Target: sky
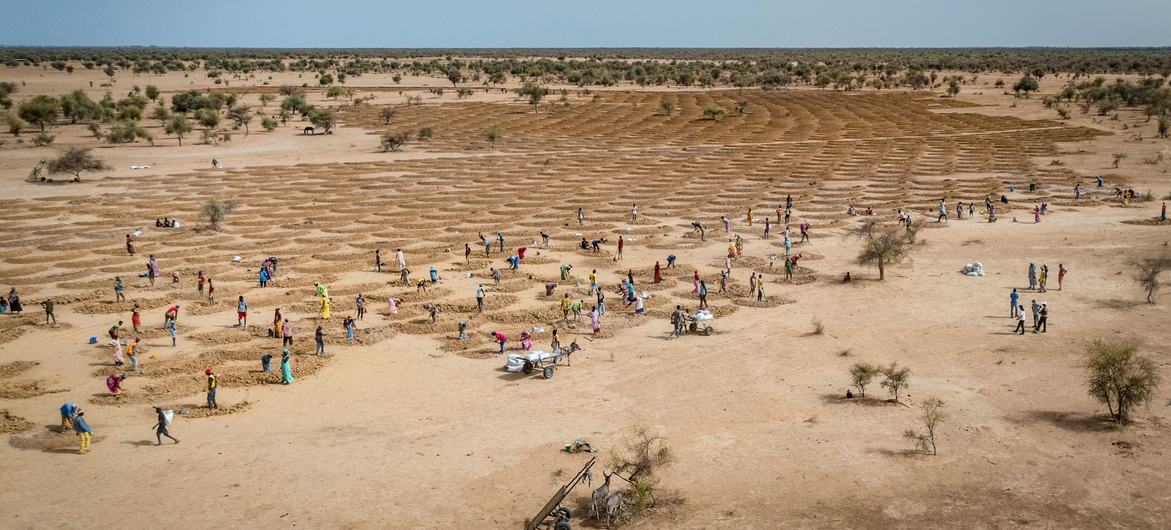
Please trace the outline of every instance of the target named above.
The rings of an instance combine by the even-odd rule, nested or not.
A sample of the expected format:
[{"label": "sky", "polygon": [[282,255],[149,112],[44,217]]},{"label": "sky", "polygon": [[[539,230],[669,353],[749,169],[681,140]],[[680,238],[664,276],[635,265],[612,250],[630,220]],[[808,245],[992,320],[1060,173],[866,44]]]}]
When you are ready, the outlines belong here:
[{"label": "sky", "polygon": [[392,48],[605,47],[1020,47],[1024,46],[1089,47],[1171,46],[1171,0],[673,0],[587,0],[583,1],[467,0],[209,0],[186,2],[171,0],[0,0],[0,45],[79,46],[268,47]]}]

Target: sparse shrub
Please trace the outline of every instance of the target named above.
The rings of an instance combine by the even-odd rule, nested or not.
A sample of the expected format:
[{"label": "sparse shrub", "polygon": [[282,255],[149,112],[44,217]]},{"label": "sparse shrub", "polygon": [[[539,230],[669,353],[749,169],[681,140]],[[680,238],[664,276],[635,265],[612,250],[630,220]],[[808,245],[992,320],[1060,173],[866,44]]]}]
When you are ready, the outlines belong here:
[{"label": "sparse shrub", "polygon": [[18,111],[20,118],[27,122],[37,124],[43,132],[47,124],[54,122],[60,113],[60,102],[54,97],[43,95],[37,95],[21,103]]},{"label": "sparse shrub", "polygon": [[383,152],[393,151],[396,152],[409,140],[409,133],[403,132],[396,133],[387,133],[381,136],[381,147]]},{"label": "sparse shrub", "polygon": [[34,136],[31,141],[35,146],[47,146],[52,144],[55,140],[55,136],[50,134],[46,132],[40,132]]},{"label": "sparse shrub", "polygon": [[703,115],[706,119],[717,120],[724,115],[726,111],[721,107],[715,104],[711,104],[704,108]]},{"label": "sparse shrub", "polygon": [[912,429],[905,431],[904,436],[914,442],[916,449],[925,453],[929,450],[932,455],[937,455],[936,438],[936,432],[939,424],[947,418],[942,410],[944,405],[942,401],[935,397],[930,397],[921,404],[921,411],[919,419],[923,426],[923,431]]},{"label": "sparse shrub", "polygon": [[264,114],[261,118],[261,125],[267,132],[271,132],[277,128],[278,124],[277,120]]},{"label": "sparse shrub", "polygon": [[1065,108],[1060,107],[1056,109],[1056,111],[1060,119],[1063,120],[1069,120],[1070,116],[1069,110]]},{"label": "sparse shrub", "polygon": [[1113,165],[1114,168],[1119,168],[1120,162],[1128,156],[1124,153],[1112,153]]},{"label": "sparse shrub", "polygon": [[19,117],[9,113],[5,113],[5,121],[10,133],[14,136],[19,136],[21,132],[25,129],[27,124]]},{"label": "sparse shrub", "polygon": [[1036,78],[1030,75],[1025,75],[1013,85],[1013,92],[1018,95],[1022,94],[1027,97],[1032,92],[1039,90],[1039,83]]},{"label": "sparse shrub", "polygon": [[425,127],[420,129],[418,133],[418,139],[423,141],[430,140],[433,136],[433,129],[429,127]]},{"label": "sparse shrub", "polygon": [[1136,354],[1142,343],[1132,339],[1121,339],[1107,340],[1097,339],[1088,344],[1085,362],[1086,380],[1089,394],[1108,407],[1109,414],[1116,423],[1123,424],[1128,423],[1131,411],[1136,406],[1148,404],[1152,401],[1161,379],[1155,363],[1148,358]]},{"label": "sparse shrub", "polygon": [[484,137],[490,142],[493,148],[495,147],[495,143],[502,137],[502,128],[498,125],[494,125],[483,132]]},{"label": "sparse shrub", "polygon": [[664,98],[660,103],[660,108],[664,111],[665,115],[670,116],[675,106],[673,102]]},{"label": "sparse shrub", "polygon": [[642,424],[634,427],[621,444],[612,450],[611,457],[615,473],[629,480],[630,488],[623,497],[624,501],[619,511],[619,520],[628,523],[647,516],[656,505],[664,501],[665,494],[660,487],[659,472],[676,461],[674,455],[666,444],[666,438]]},{"label": "sparse shrub", "polygon": [[139,138],[148,139],[152,139],[148,131],[139,125],[136,121],[128,120],[120,120],[111,126],[110,130],[106,135],[106,141],[112,143],[130,143]]},{"label": "sparse shrub", "polygon": [[234,199],[229,199],[225,201],[221,201],[217,199],[212,199],[203,204],[202,210],[208,222],[209,228],[214,231],[221,231],[222,223],[226,216],[234,210],[236,203]]}]

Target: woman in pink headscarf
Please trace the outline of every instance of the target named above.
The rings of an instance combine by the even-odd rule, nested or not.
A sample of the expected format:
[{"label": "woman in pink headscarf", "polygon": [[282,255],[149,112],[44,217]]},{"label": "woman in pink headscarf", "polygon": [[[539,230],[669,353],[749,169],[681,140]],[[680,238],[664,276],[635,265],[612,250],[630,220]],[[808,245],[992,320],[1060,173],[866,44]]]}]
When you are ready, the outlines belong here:
[{"label": "woman in pink headscarf", "polygon": [[109,375],[106,380],[107,387],[110,393],[116,395],[122,390],[121,383],[127,378],[126,374]]}]

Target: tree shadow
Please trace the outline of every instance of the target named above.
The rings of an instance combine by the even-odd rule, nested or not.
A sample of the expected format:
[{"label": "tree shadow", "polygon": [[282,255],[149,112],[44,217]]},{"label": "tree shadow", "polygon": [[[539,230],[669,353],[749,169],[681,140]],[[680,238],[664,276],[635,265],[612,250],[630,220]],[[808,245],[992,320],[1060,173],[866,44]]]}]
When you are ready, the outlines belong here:
[{"label": "tree shadow", "polygon": [[1106,299],[1096,300],[1094,304],[1096,308],[1109,309],[1122,311],[1135,309],[1147,304],[1143,301],[1116,299]]},{"label": "tree shadow", "polygon": [[881,448],[879,449],[872,449],[868,451],[870,453],[888,457],[914,458],[926,454],[921,451],[916,449],[910,449],[896,450]]},{"label": "tree shadow", "polygon": [[857,406],[866,406],[877,407],[894,406],[898,403],[888,399],[879,399],[871,397],[859,397],[847,398],[842,394],[827,394],[820,395],[822,403],[831,405],[844,404],[853,404]]},{"label": "tree shadow", "polygon": [[1109,432],[1117,429],[1117,425],[1106,417],[1099,414],[1088,414],[1062,411],[1030,410],[1017,417],[1009,420],[1019,424],[1044,422],[1074,432]]}]

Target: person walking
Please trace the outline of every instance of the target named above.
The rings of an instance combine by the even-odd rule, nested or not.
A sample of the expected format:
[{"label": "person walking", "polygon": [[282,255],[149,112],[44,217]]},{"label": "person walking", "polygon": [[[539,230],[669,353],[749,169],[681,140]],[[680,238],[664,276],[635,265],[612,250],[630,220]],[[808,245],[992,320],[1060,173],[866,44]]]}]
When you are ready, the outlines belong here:
[{"label": "person walking", "polygon": [[653,279],[653,283],[657,284],[662,282],[662,279],[660,262],[656,261],[654,266]]},{"label": "person walking", "polygon": [[679,337],[684,327],[684,319],[683,312],[680,305],[677,305],[671,316],[671,321],[673,328],[671,335],[673,337]]},{"label": "person walking", "polygon": [[15,287],[10,289],[8,296],[8,300],[9,310],[12,314],[17,315],[22,314],[22,303]]},{"label": "person walking", "polygon": [[1040,273],[1038,279],[1039,292],[1046,292],[1046,288],[1048,275],[1048,270],[1047,265],[1043,264],[1040,269]]},{"label": "person walking", "polygon": [[941,198],[939,206],[939,212],[937,222],[942,222],[948,220],[947,207],[944,199]]},{"label": "person walking", "polygon": [[156,431],[156,446],[161,445],[161,438],[164,436],[172,440],[176,445],[180,441],[169,434],[169,426],[173,417],[173,412],[170,410],[164,410],[160,407],[154,407],[157,417],[157,422],[154,427]]},{"label": "person walking", "polygon": [[203,271],[198,271],[197,276],[197,294],[203,297],[205,290],[205,286],[207,279]]},{"label": "person walking", "polygon": [[207,378],[207,407],[210,409],[217,409],[218,405],[216,401],[216,394],[218,387],[218,379],[211,368],[207,368],[205,371]]},{"label": "person walking", "polygon": [[1019,334],[1024,335],[1025,329],[1025,323],[1026,319],[1024,307],[1022,303],[1017,309],[1017,318],[1018,322],[1017,326],[1014,330],[1014,334],[1019,332]]},{"label": "person walking", "polygon": [[84,416],[85,412],[78,410],[74,418],[73,423],[74,431],[78,434],[80,443],[79,450],[79,454],[84,454],[88,452],[92,439],[93,432]]},{"label": "person walking", "polygon": [[294,328],[291,322],[287,318],[283,320],[282,327],[282,347],[288,347],[293,345],[293,336]]},{"label": "person walking", "polygon": [[324,353],[324,338],[323,329],[320,325],[316,327],[314,335],[316,348],[315,351],[315,355],[320,356]]},{"label": "person walking", "polygon": [[477,311],[482,314],[484,307],[484,300],[485,294],[483,284],[479,284],[477,288],[475,293],[477,306]]},{"label": "person walking", "polygon": [[246,302],[242,294],[238,299],[238,305],[237,312],[238,320],[237,327],[247,327],[247,311],[248,307]]},{"label": "person walking", "polygon": [[577,219],[579,223],[579,225],[584,225],[584,213],[582,209],[583,208],[578,208],[577,211]]},{"label": "person walking", "polygon": [[698,292],[699,296],[699,309],[705,309],[708,307],[707,302],[708,289],[705,282],[701,280]]},{"label": "person walking", "polygon": [[396,250],[395,258],[398,265],[400,271],[407,268],[405,260],[405,256],[401,248]]},{"label": "person walking", "polygon": [[571,307],[571,302],[568,293],[565,293],[562,298],[560,302],[560,306],[563,314],[563,318],[567,323],[569,320],[569,314]]},{"label": "person walking", "polygon": [[637,204],[633,204],[631,210],[631,223],[637,223],[638,219],[638,209]]}]

